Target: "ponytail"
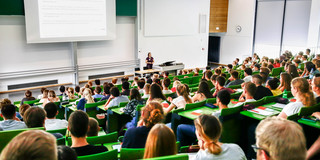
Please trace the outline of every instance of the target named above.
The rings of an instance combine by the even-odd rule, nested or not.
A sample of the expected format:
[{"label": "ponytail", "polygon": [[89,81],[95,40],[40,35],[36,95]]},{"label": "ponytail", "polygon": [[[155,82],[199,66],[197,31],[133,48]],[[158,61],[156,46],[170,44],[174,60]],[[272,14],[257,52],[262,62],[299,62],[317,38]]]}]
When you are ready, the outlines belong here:
[{"label": "ponytail", "polygon": [[314,97],[313,92],[310,91],[309,84],[307,80],[305,78],[297,77],[298,78],[294,78],[291,83],[293,87],[297,89],[297,93],[299,98],[302,102],[302,104],[306,107],[312,106],[316,104],[315,98]]},{"label": "ponytail", "polygon": [[185,85],[183,84],[181,84],[177,86],[177,90],[179,94],[183,97],[188,104],[191,103],[192,103],[192,101],[190,97],[189,96],[189,92],[188,94],[187,89]]},{"label": "ponytail", "polygon": [[222,149],[220,145],[219,145],[215,142],[205,142],[204,144],[205,148],[207,148],[209,152],[215,155],[219,155],[222,151]]},{"label": "ponytail", "polygon": [[309,107],[315,105],[316,103],[314,96],[312,92],[308,92],[306,93],[302,93],[300,97],[299,97],[305,107]]}]

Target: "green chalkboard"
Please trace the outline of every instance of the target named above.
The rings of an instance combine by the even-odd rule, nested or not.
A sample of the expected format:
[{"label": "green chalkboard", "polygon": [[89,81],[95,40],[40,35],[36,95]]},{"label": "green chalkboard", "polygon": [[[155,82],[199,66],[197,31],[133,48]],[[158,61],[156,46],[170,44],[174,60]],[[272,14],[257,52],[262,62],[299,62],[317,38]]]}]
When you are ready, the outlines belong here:
[{"label": "green chalkboard", "polygon": [[[24,15],[24,1],[22,0],[0,0],[0,15]],[[119,16],[137,16],[137,0],[116,0],[116,15]]]}]

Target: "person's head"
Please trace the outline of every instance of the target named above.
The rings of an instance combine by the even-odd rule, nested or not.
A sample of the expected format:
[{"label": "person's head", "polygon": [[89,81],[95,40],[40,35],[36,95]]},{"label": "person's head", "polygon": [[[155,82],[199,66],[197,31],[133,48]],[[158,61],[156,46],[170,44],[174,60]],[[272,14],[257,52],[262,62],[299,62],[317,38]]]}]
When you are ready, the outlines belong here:
[{"label": "person's head", "polygon": [[245,68],[244,72],[245,76],[253,75],[252,74],[252,69],[250,68]]},{"label": "person's head", "polygon": [[[214,74],[217,75],[221,75],[221,71],[222,72],[220,68],[217,68],[214,70]],[[212,75],[208,77],[209,79]]]},{"label": "person's head", "polygon": [[231,70],[233,69],[233,65],[232,64],[228,64],[227,67],[230,71]]},{"label": "person's head", "polygon": [[4,98],[6,99],[1,100],[0,104],[0,108],[1,110],[1,106],[6,105],[12,104],[10,100],[8,98]]},{"label": "person's head", "polygon": [[220,76],[219,75],[216,79],[216,84],[214,85],[221,87],[223,87],[225,84],[226,79],[224,77]]},{"label": "person's head", "polygon": [[239,78],[239,72],[234,70],[231,72],[231,75],[232,79],[236,80],[237,79]]},{"label": "person's head", "polygon": [[152,56],[150,51],[149,53],[148,51],[148,57],[151,57]]},{"label": "person's head", "polygon": [[278,88],[279,85],[277,84],[280,82],[277,78],[273,78],[269,80],[268,79],[267,85],[270,90],[274,90]]},{"label": "person's head", "polygon": [[1,117],[3,117],[5,119],[14,119],[14,118],[16,115],[16,110],[14,105],[10,104],[4,104],[6,105],[2,105],[1,108],[1,114],[0,112]]},{"label": "person's head", "polygon": [[269,75],[268,74],[264,72],[260,72],[259,74],[262,78],[262,84],[265,84],[267,80]]},{"label": "person's head", "polygon": [[209,153],[217,155],[221,153],[222,152],[222,148],[217,144],[222,132],[222,126],[220,122],[215,116],[205,114],[201,114],[197,119],[196,118],[194,122],[196,130],[196,134],[198,141],[202,141],[202,143],[205,149],[207,149]]},{"label": "person's head", "polygon": [[217,94],[217,101],[218,105],[228,105],[230,102],[231,97],[230,93],[226,90],[220,90]]},{"label": "person's head", "polygon": [[255,84],[251,82],[245,82],[244,87],[244,94],[247,96],[251,96],[252,98],[255,94],[257,90],[257,88]]},{"label": "person's head", "polygon": [[122,89],[124,90],[128,90],[130,85],[129,82],[125,81],[122,83]]},{"label": "person's head", "polygon": [[213,97],[210,91],[209,86],[207,81],[201,81],[199,85],[198,92],[199,93],[203,94],[206,98],[213,98]]},{"label": "person's head", "polygon": [[66,92],[65,91],[65,85],[64,87],[63,85],[59,87],[59,91],[62,93]]},{"label": "person's head", "polygon": [[47,118],[51,119],[54,118],[55,118],[56,114],[57,116],[58,111],[58,107],[55,103],[51,102],[49,103],[47,103],[44,107],[45,112],[46,110]]},{"label": "person's head", "polygon": [[43,87],[40,89],[41,93],[42,95],[43,93],[43,91],[47,89],[44,87]]},{"label": "person's head", "polygon": [[267,68],[268,64],[267,62],[263,62],[261,66],[262,67],[263,67]]},{"label": "person's head", "polygon": [[130,99],[133,100],[134,99],[140,101],[141,100],[141,96],[139,90],[135,88],[134,88],[130,90]]},{"label": "person's head", "polygon": [[217,83],[216,82],[216,77],[217,79],[218,75],[212,75],[210,79],[213,84]]},{"label": "person's head", "polygon": [[43,97],[41,98],[48,98],[49,89],[48,91],[47,89],[43,91]]},{"label": "person's head", "polygon": [[205,79],[210,80],[211,76],[213,75],[212,71],[206,71],[205,74]]},{"label": "person's head", "polygon": [[153,83],[158,84],[161,88],[161,82],[159,78],[155,78],[157,79],[153,79]]},{"label": "person's head", "polygon": [[253,83],[257,86],[258,86],[262,85],[263,81],[262,77],[259,75],[253,75],[252,78],[252,83]]},{"label": "person's head", "polygon": [[74,88],[73,87],[69,87],[68,90],[69,95],[74,95]]},{"label": "person's head", "polygon": [[151,86],[149,83],[146,83],[144,86],[144,94],[150,94],[150,90]]},{"label": "person's head", "polygon": [[85,138],[88,130],[89,123],[89,119],[88,115],[84,111],[78,110],[74,112],[70,115],[68,122],[68,129],[73,137],[80,138]]},{"label": "person's head", "polygon": [[306,141],[301,126],[296,123],[296,122],[277,117],[273,116],[274,117],[269,117],[265,119],[260,122],[256,129],[256,136],[257,156],[257,160],[264,159],[277,159],[279,160],[284,159],[288,160],[292,159],[299,160],[304,160],[306,157]]},{"label": "person's head", "polygon": [[41,160],[39,159],[56,160],[57,158],[57,151],[56,138],[51,134],[41,130],[28,130],[30,131],[26,131],[19,134],[11,140],[9,144],[4,148],[1,154],[0,159],[5,160],[35,160],[33,159]]},{"label": "person's head", "polygon": [[211,67],[210,66],[206,66],[206,70],[211,70]]},{"label": "person's head", "polygon": [[152,84],[153,82],[153,81],[150,77],[148,78],[147,79],[147,83]]},{"label": "person's head", "polygon": [[280,74],[280,86],[287,90],[287,91],[291,91],[291,82],[292,78],[290,74],[286,72],[284,72]]},{"label": "person's head", "polygon": [[268,74],[269,76],[270,70],[270,69],[266,67],[261,67],[260,70],[260,72],[264,72]]},{"label": "person's head", "polygon": [[57,97],[54,91],[53,90],[49,90],[48,94],[48,98],[56,98]]},{"label": "person's head", "polygon": [[96,79],[94,80],[96,85],[99,86],[100,86],[101,82],[100,79]]},{"label": "person's head", "polygon": [[297,72],[297,68],[294,64],[290,64],[288,67],[288,73],[293,77],[291,78],[299,77],[298,70]]},{"label": "person's head", "polygon": [[293,60],[293,61],[296,67],[298,67],[298,66],[301,62],[301,60],[297,59]]},{"label": "person's head", "polygon": [[71,148],[68,146],[62,145],[58,145],[60,146],[57,146],[58,159],[56,160],[77,160],[77,155],[75,151]]},{"label": "person's head", "polygon": [[311,62],[309,61],[305,63],[305,69],[309,72],[317,70],[316,69],[315,65]]},{"label": "person's head", "polygon": [[310,48],[306,49],[306,54],[309,55],[310,55],[311,50],[309,49]]},{"label": "person's head", "polygon": [[303,61],[307,60],[307,55],[303,55],[302,58]]},{"label": "person's head", "polygon": [[260,63],[259,65],[258,63],[254,65],[254,69],[255,71],[259,71],[260,69]]},{"label": "person's head", "polygon": [[[104,85],[104,94],[109,95],[110,94],[110,90],[111,86],[110,87],[109,83],[106,85]],[[112,84],[111,82],[110,84]]]},{"label": "person's head", "polygon": [[22,104],[19,108],[19,112],[21,117],[23,118],[26,111],[27,110],[30,108],[31,108],[31,106],[27,104]]},{"label": "person's head", "polygon": [[164,78],[162,83],[164,88],[168,88],[170,86],[171,82],[172,81],[168,78]]},{"label": "person's head", "polygon": [[143,89],[145,84],[145,81],[143,80],[138,80],[137,84],[138,88],[139,89]]},{"label": "person's head", "polygon": [[96,94],[100,94],[102,90],[101,87],[95,87],[94,93],[95,92]]},{"label": "person's head", "polygon": [[173,83],[173,87],[175,88],[180,84],[182,83],[178,80],[175,80]]},{"label": "person's head", "polygon": [[32,92],[30,90],[26,90],[25,93],[25,97],[28,98],[32,97]]},{"label": "person's head", "polygon": [[312,92],[313,91],[317,93],[320,93],[320,77],[313,77],[311,84],[312,88]]},{"label": "person's head", "polygon": [[183,97],[187,103],[192,103],[192,101],[190,97],[189,98],[189,93],[187,88],[186,85],[182,84],[181,84],[177,86],[177,93],[178,95]]},{"label": "person's head", "polygon": [[177,150],[176,143],[175,135],[171,129],[164,124],[158,123],[160,124],[156,124],[150,131],[148,135],[145,148],[144,159],[149,158],[164,156],[173,155],[177,154]]},{"label": "person's head", "polygon": [[163,95],[162,90],[159,84],[153,83],[155,84],[152,84],[150,88],[151,88],[150,91],[150,97],[151,101],[153,99],[159,99],[157,98],[164,100],[167,98]]},{"label": "person's head", "polygon": [[278,58],[276,58],[275,61],[275,63],[280,63],[280,59]]},{"label": "person's head", "polygon": [[89,122],[88,126],[89,126],[87,133],[87,137],[95,136],[99,136],[98,135],[99,130],[100,130],[98,121],[95,119],[91,117],[89,117]]},{"label": "person's head", "polygon": [[269,59],[268,64],[274,64],[274,59]]},{"label": "person's head", "polygon": [[120,92],[118,88],[114,86],[114,88],[113,86],[110,90],[110,94],[115,97],[116,97],[120,96]]},{"label": "person's head", "polygon": [[113,78],[112,81],[113,84],[116,84],[118,79],[117,78]]},{"label": "person's head", "polygon": [[164,118],[164,114],[162,106],[159,102],[155,101],[151,101],[142,109],[141,118],[139,118],[143,121],[144,125],[148,128],[152,128],[155,124],[162,122],[162,121]]},{"label": "person's head", "polygon": [[44,127],[46,117],[46,113],[45,110],[39,107],[31,107],[25,112],[24,117],[24,121],[28,128],[43,127]]},{"label": "person's head", "polygon": [[80,86],[76,86],[75,88],[75,92],[78,93],[80,92]]},{"label": "person's head", "polygon": [[168,77],[169,76],[169,72],[167,71],[162,72],[164,73],[164,77]]},{"label": "person's head", "polygon": [[271,64],[270,63],[267,67],[271,72],[274,67],[272,64]]},{"label": "person's head", "polygon": [[94,103],[94,100],[92,96],[92,90],[88,88],[87,88],[83,91],[83,95],[84,97],[87,101],[87,103]]},{"label": "person's head", "polygon": [[302,102],[305,107],[313,106],[316,103],[315,100],[313,93],[314,92],[311,92],[309,88],[309,84],[307,80],[305,78],[297,77],[293,79],[291,83],[291,92],[293,96],[297,98]]},{"label": "person's head", "polygon": [[320,54],[316,54],[315,58],[319,60],[320,60]]}]

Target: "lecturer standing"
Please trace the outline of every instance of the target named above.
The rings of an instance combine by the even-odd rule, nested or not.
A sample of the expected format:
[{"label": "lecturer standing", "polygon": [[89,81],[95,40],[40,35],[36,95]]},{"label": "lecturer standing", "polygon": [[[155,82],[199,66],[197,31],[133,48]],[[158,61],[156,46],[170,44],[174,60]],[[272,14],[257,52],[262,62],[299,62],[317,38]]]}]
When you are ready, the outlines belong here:
[{"label": "lecturer standing", "polygon": [[153,63],[154,65],[154,60],[152,56],[151,55],[151,51],[150,53],[149,51],[148,56],[146,59],[146,64],[147,64],[146,68],[148,69],[152,69]]}]

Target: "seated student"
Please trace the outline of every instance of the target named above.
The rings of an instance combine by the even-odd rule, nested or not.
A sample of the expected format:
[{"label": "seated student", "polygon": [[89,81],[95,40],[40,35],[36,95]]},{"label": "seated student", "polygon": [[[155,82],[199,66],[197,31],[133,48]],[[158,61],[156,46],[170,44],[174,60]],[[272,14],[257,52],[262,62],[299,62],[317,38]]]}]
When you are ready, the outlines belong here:
[{"label": "seated student", "polygon": [[40,91],[41,91],[41,94],[37,96],[39,97],[36,99],[42,99],[43,95],[43,91],[47,89],[43,87],[42,87]]},{"label": "seated student", "polygon": [[130,92],[129,86],[130,86],[129,82],[126,81],[122,83],[122,90],[121,95],[124,96],[129,96]]},{"label": "seated student", "polygon": [[168,108],[165,108],[164,111],[165,113],[169,113],[171,110],[176,109],[185,108],[185,105],[191,103],[192,103],[192,99],[190,98],[189,93],[185,85],[183,84],[181,84],[177,86],[177,95],[178,97],[172,100],[171,103]]},{"label": "seated student", "polygon": [[278,57],[277,59],[276,57],[275,62],[273,65],[274,68],[276,68],[280,67],[280,61]]},{"label": "seated student", "polygon": [[166,101],[166,97],[163,95],[160,85],[156,84],[152,84],[150,87],[150,95],[148,100],[147,103],[151,101],[158,101],[160,103],[167,103]]},{"label": "seated student", "polygon": [[230,103],[231,96],[229,92],[225,90],[222,90],[218,92],[216,100],[217,106],[219,107],[219,111],[213,112],[212,115],[216,116],[218,119],[221,114],[221,110],[227,108],[228,108],[228,104]]},{"label": "seated student", "polygon": [[135,76],[133,80],[133,84],[132,82],[131,87],[138,86],[139,77]]},{"label": "seated student", "polygon": [[[31,108],[30,108],[26,111],[24,116],[25,124],[26,124],[28,128],[45,127],[46,111],[43,109],[39,107],[33,107]],[[56,138],[57,139],[62,138],[63,136],[62,134],[58,133],[52,133]],[[45,129],[46,131],[46,128]]]},{"label": "seated student", "polygon": [[140,94],[144,94],[144,90],[145,82],[144,80],[139,80],[137,83],[138,89]]},{"label": "seated student", "polygon": [[105,110],[106,110],[110,107],[114,106],[118,106],[120,103],[121,102],[129,102],[129,100],[127,96],[120,95],[119,89],[116,87],[112,87],[110,90],[111,97],[110,95],[110,97],[104,106]]},{"label": "seated student", "polygon": [[163,94],[169,94],[173,92],[168,88],[170,86],[171,82],[172,81],[168,78],[164,78],[162,82],[163,91],[162,89]]},{"label": "seated student", "polygon": [[91,117],[89,117],[89,125],[87,133],[87,137],[98,136],[98,135],[99,129],[100,131],[99,125],[97,120]]},{"label": "seated student", "polygon": [[48,101],[48,96],[49,90],[44,90],[42,96],[42,97],[39,102],[39,103],[43,103]]},{"label": "seated student", "polygon": [[151,85],[149,83],[145,83],[143,92],[144,92],[143,96],[142,97],[143,99],[151,97],[150,96],[150,89]]},{"label": "seated student", "polygon": [[110,96],[110,90],[112,86],[113,88],[113,84],[111,83],[106,83],[105,85],[104,83],[103,97],[99,100],[101,101],[108,100]]},{"label": "seated student", "polygon": [[16,119],[16,109],[14,105],[10,104],[5,104],[7,105],[1,105],[1,114],[0,112],[1,118],[2,116],[4,120],[2,121],[0,121],[0,128],[2,128],[4,130],[9,130],[22,129],[27,128],[27,127],[24,122],[20,121],[17,117]]},{"label": "seated student", "polygon": [[68,122],[66,120],[56,119],[56,115],[58,115],[58,107],[55,103],[49,102],[51,103],[47,103],[44,107],[45,112],[46,110],[47,119],[45,121],[45,126],[46,130],[53,130],[67,128]]},{"label": "seated student", "polygon": [[71,148],[75,150],[77,154],[77,156],[82,156],[100,153],[104,152],[109,150],[104,146],[96,146],[88,144],[86,137],[89,126],[89,118],[87,114],[85,112],[81,111],[74,111],[70,116],[68,122],[68,130],[70,131],[72,140],[72,144]]},{"label": "seated student", "polygon": [[135,116],[136,112],[136,108],[138,105],[142,105],[145,104],[146,101],[143,99],[141,99],[141,96],[138,90],[139,89],[133,88],[130,93],[130,102],[123,108],[120,110],[125,114],[129,115],[133,118],[131,122],[129,122],[126,124],[126,128],[130,128],[135,127],[134,124],[136,120]]},{"label": "seated student", "polygon": [[[314,158],[314,156],[319,155],[320,149],[320,135],[317,139],[308,150],[307,153],[307,157],[306,159],[308,160]],[[320,112],[315,112],[311,115],[314,117],[318,119],[320,119]]]},{"label": "seated student", "polygon": [[268,81],[266,87],[271,90],[271,91],[273,95],[273,96],[277,96],[282,94],[282,92],[279,88],[278,90],[278,83],[280,82],[277,78],[273,78],[269,80]]},{"label": "seated student", "polygon": [[171,129],[165,125],[160,123],[158,123],[151,129],[148,135],[145,147],[144,159],[157,157],[173,155],[177,154],[177,150],[176,143],[175,135]]},{"label": "seated student", "polygon": [[77,160],[77,155],[75,151],[71,148],[68,146],[62,145],[61,145],[57,146],[57,148],[58,160]]},{"label": "seated student", "polygon": [[75,95],[78,96],[79,96],[80,88],[80,86],[76,86],[75,89]]},{"label": "seated student", "polygon": [[224,77],[220,76],[219,75],[216,79],[215,88],[216,89],[213,95],[213,97],[216,97],[218,92],[221,90],[227,90],[230,94],[235,92],[235,91],[229,88],[225,88],[224,86],[225,82],[226,81]]},{"label": "seated student", "polygon": [[226,71],[229,73],[231,73],[231,72],[233,69],[233,65],[232,64],[228,64],[227,67]]},{"label": "seated student", "polygon": [[291,82],[292,78],[290,74],[286,72],[284,72],[280,74],[280,84],[278,88],[279,89],[283,92],[284,90],[291,91]]},{"label": "seated student", "polygon": [[152,84],[157,84],[161,87],[162,87],[161,84],[161,80],[159,78],[155,78],[157,79],[154,79]]},{"label": "seated student", "polygon": [[316,66],[311,62],[306,62],[305,64],[304,71],[301,75],[300,77],[309,77],[309,79],[312,79],[314,75],[314,73],[316,70]]},{"label": "seated student", "polygon": [[141,112],[141,117],[136,128],[131,128],[127,130],[124,136],[122,147],[123,148],[144,148],[146,143],[147,137],[149,132],[154,125],[161,122],[164,118],[164,113],[161,104],[155,101],[151,101],[153,102],[150,102],[145,106]]},{"label": "seated student", "polygon": [[263,86],[262,85],[262,77],[259,75],[253,75],[252,78],[252,83],[254,83],[255,84],[257,88],[255,93],[254,95],[254,99],[257,100],[258,100],[265,97],[266,96],[273,96],[272,92],[267,88]]},{"label": "seated student", "polygon": [[85,104],[88,103],[95,103],[93,96],[92,98],[92,93],[90,89],[89,88],[85,88],[83,92],[83,96],[81,97],[84,97],[80,99],[78,104],[77,106],[77,110],[84,110],[85,108]]},{"label": "seated student", "polygon": [[256,95],[257,89],[257,88],[255,84],[251,82],[245,82],[243,86],[243,93],[241,95],[239,99],[239,103],[237,103],[234,107],[240,106],[241,105],[246,102],[252,102],[257,101],[254,98],[255,93]]},{"label": "seated student", "polygon": [[113,85],[116,85],[118,80],[117,78],[113,78],[111,82]]},{"label": "seated student", "polygon": [[79,98],[75,95],[74,88],[72,87],[68,87],[67,92],[68,90],[67,94],[68,93],[67,95],[68,99],[75,99]]},{"label": "seated student", "polygon": [[101,87],[96,87],[94,91],[94,92],[93,98],[101,98],[105,96],[101,95],[101,91],[102,91]]},{"label": "seated student", "polygon": [[311,92],[309,88],[309,84],[307,80],[303,78],[297,77],[298,78],[294,78],[291,83],[291,92],[292,94],[296,100],[296,102],[290,103],[286,105],[278,116],[286,119],[287,117],[292,115],[298,113],[303,106],[307,107],[312,106],[317,103],[316,102],[313,93],[314,92]]},{"label": "seated student", "polygon": [[192,101],[195,102],[201,101],[205,100],[209,98],[213,98],[213,96],[210,91],[209,89],[209,85],[208,85],[207,81],[201,81],[199,85],[199,89],[198,90],[192,98]]},{"label": "seated student", "polygon": [[239,79],[239,73],[236,71],[232,71],[231,73],[231,77],[229,79],[230,82],[226,85],[226,87],[230,87],[229,86],[242,84],[244,81],[245,80]]},{"label": "seated student", "polygon": [[215,116],[209,115],[207,115],[203,114],[205,115],[200,115],[194,122],[196,129],[196,133],[198,141],[198,144],[200,148],[194,159],[199,160],[217,159],[222,160],[230,160],[228,159],[237,160],[244,160],[246,159],[245,155],[243,151],[237,144],[227,143],[223,143],[219,142],[219,139],[221,135],[222,131],[222,126],[219,120]]},{"label": "seated student", "polygon": [[245,68],[244,73],[244,77],[243,81],[246,82],[251,82],[252,76],[252,69],[250,68]]},{"label": "seated student", "polygon": [[255,133],[256,137],[256,144],[254,148],[257,153],[257,159],[269,159],[271,160],[276,159],[280,160],[284,159],[289,160],[293,159],[296,160],[306,160],[306,140],[303,132],[302,127],[295,122],[275,117],[268,117],[260,122],[256,129]]},{"label": "seated student", "polygon": [[37,159],[38,160],[42,159],[51,160],[56,160],[57,158],[57,150],[56,139],[51,134],[41,130],[28,130],[30,131],[26,131],[19,134],[10,141],[2,151],[0,158],[2,160],[33,160]]},{"label": "seated student", "polygon": [[99,87],[100,87],[101,82],[100,79],[95,79],[94,82],[95,80],[96,88]]},{"label": "seated student", "polygon": [[173,87],[171,89],[172,92],[176,92],[176,87],[180,84],[182,83],[178,80],[174,80],[173,85]]},{"label": "seated student", "polygon": [[253,71],[255,72],[260,71],[260,64],[255,64],[257,65],[254,65]]},{"label": "seated student", "polygon": [[304,55],[301,57],[302,63],[304,63],[308,62],[308,56],[306,55]]},{"label": "seated student", "polygon": [[[214,70],[214,75],[219,75],[217,76],[221,75],[222,72],[221,69],[217,68]],[[209,76],[210,79],[212,75],[208,74],[210,75],[206,75]],[[208,80],[208,79],[207,78],[207,80]]]},{"label": "seated student", "polygon": [[291,75],[292,79],[300,76],[299,75],[297,68],[294,64],[290,64],[287,68],[287,73],[289,73]]},{"label": "seated student", "polygon": [[312,90],[314,93],[316,97],[316,103],[320,103],[320,77],[314,77],[312,80],[311,84],[312,88]]},{"label": "seated student", "polygon": [[21,116],[20,120],[23,121],[23,117],[25,112],[26,112],[27,109],[31,108],[31,106],[27,104],[24,104],[19,107],[20,118]]},{"label": "seated student", "polygon": [[21,101],[20,105],[24,104],[24,101],[28,101],[35,100],[35,97],[32,97],[32,92],[30,90],[26,90],[25,95],[25,96]]},{"label": "seated student", "polygon": [[270,73],[273,69],[275,67],[271,64],[270,63],[267,67],[270,71]]},{"label": "seated student", "polygon": [[65,85],[64,87],[63,85],[59,87],[60,94],[57,96],[61,96],[65,95],[66,87],[65,89]]},{"label": "seated student", "polygon": [[47,100],[44,100],[43,105],[44,107],[47,103],[54,102],[59,102],[60,100],[60,98],[56,96],[55,92],[53,90],[49,90],[48,95],[48,96]]}]

